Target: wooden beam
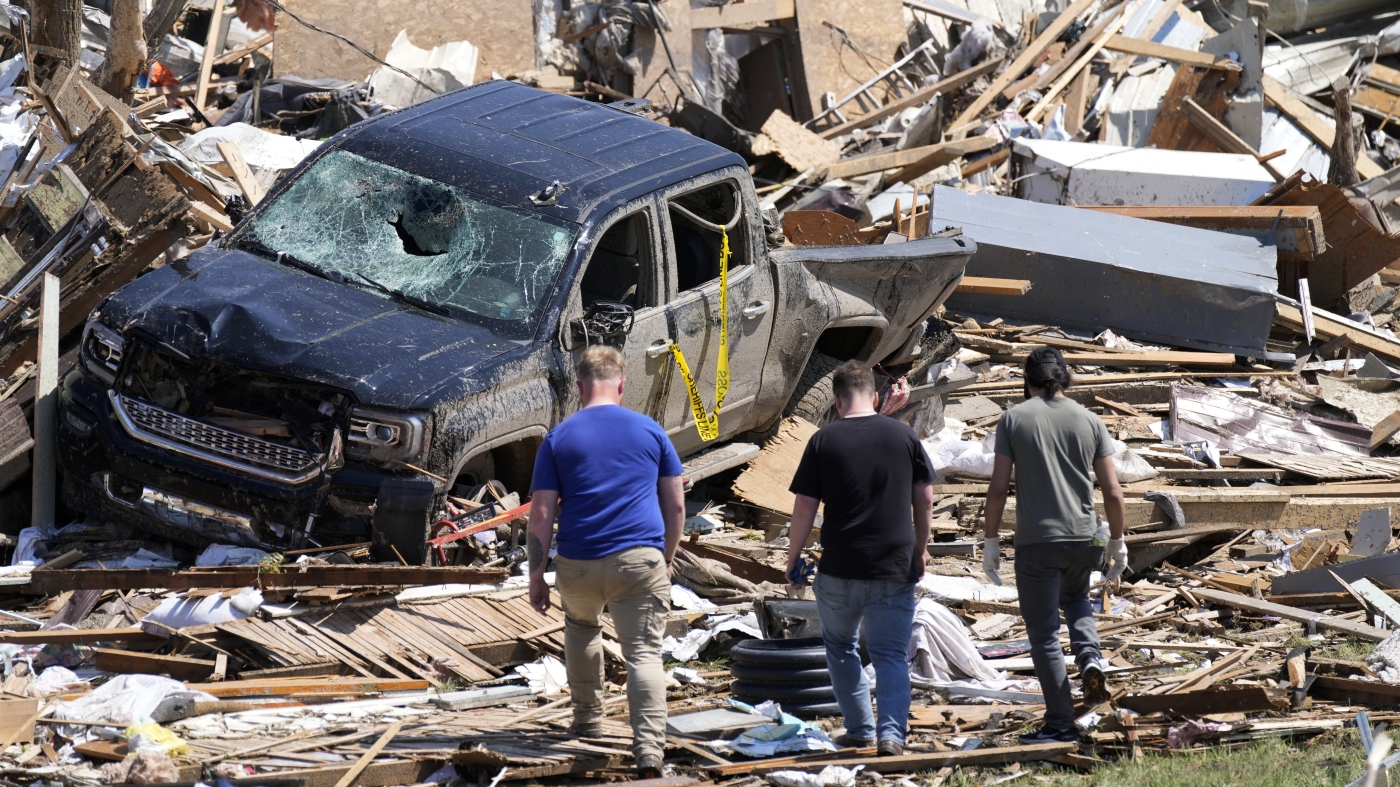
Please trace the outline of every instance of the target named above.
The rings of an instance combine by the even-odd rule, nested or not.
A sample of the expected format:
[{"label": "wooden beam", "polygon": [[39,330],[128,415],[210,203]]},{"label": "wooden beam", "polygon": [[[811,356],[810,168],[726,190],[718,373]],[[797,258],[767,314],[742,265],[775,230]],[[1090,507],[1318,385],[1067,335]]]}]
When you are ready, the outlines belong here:
[{"label": "wooden beam", "polygon": [[1172,62],[1210,69],[1239,72],[1243,70],[1241,65],[1227,58],[1212,55],[1208,53],[1190,50],[1157,43],[1147,40],[1115,34],[1107,42],[1104,48],[1122,53],[1159,59]]},{"label": "wooden beam", "polygon": [[[1382,357],[1400,361],[1400,343],[1364,329],[1349,321],[1312,306],[1311,315],[1316,334],[1326,340],[1346,336],[1346,345],[1358,349],[1374,353]],[[1289,327],[1301,332],[1303,328],[1302,314],[1298,308],[1279,302],[1276,306],[1277,319]]]},{"label": "wooden beam", "polygon": [[1252,156],[1277,182],[1281,182],[1287,177],[1280,172],[1265,158],[1260,156],[1259,152],[1237,135],[1217,118],[1188,96],[1182,99],[1181,108],[1189,121],[1226,152]]},{"label": "wooden beam", "polygon": [[217,697],[252,697],[298,695],[350,695],[396,691],[420,691],[428,689],[431,685],[427,680],[415,679],[346,677],[321,679],[270,679],[225,681],[210,683],[192,683],[186,687],[193,691],[202,691]]},{"label": "wooden beam", "polygon": [[1196,597],[1214,603],[1266,615],[1270,615],[1307,624],[1311,623],[1321,630],[1332,631],[1372,642],[1381,642],[1389,637],[1389,632],[1360,623],[1284,605],[1209,588],[1194,588],[1190,591]]},{"label": "wooden beam", "polygon": [[361,757],[357,762],[348,769],[336,783],[334,787],[350,787],[355,784],[360,774],[399,733],[403,725],[403,721],[395,721]]},{"label": "wooden beam", "polygon": [[1041,117],[1055,103],[1055,99],[1068,87],[1069,82],[1075,79],[1081,70],[1086,68],[1118,30],[1127,22],[1128,18],[1145,4],[1146,0],[1140,0],[1131,7],[1125,4],[1120,12],[1107,26],[1103,33],[1097,37],[1084,53],[1076,59],[1066,71],[1044,90],[1041,98],[1025,116],[1028,120]]},{"label": "wooden beam", "polygon": [[70,569],[51,573],[33,572],[29,586],[39,593],[55,593],[67,590],[90,589],[124,590],[154,588],[170,590],[257,587],[261,588],[414,586],[453,583],[499,582],[507,576],[503,569],[450,566],[442,567],[357,566],[352,567],[316,566],[278,572],[260,572],[257,566],[233,566],[210,570],[187,571],[159,569]]},{"label": "wooden beam", "polygon": [[1400,410],[1396,410],[1379,422],[1373,429],[1370,445],[1372,453],[1399,431],[1400,433]]},{"label": "wooden beam", "polygon": [[206,99],[214,62],[220,53],[215,51],[219,43],[224,11],[224,0],[214,0],[213,11],[209,24],[194,101],[194,107],[202,113],[206,105]]},{"label": "wooden beam", "polygon": [[964,276],[955,290],[961,293],[987,294],[1011,296],[1018,296],[1026,294],[1032,288],[1032,282],[1027,280]]},{"label": "wooden beam", "polygon": [[950,129],[964,126],[979,118],[1001,92],[1035,63],[1047,48],[1059,38],[1079,16],[1092,8],[1099,0],[1078,0],[1064,11],[1041,32],[983,92],[949,125]]},{"label": "wooden beam", "polygon": [[1170,694],[1152,695],[1148,694],[1130,695],[1119,698],[1116,702],[1119,707],[1127,708],[1142,714],[1158,713],[1168,711],[1194,717],[1212,713],[1273,711],[1278,709],[1263,686],[1220,690],[1202,690]]},{"label": "wooden beam", "polygon": [[910,107],[922,104],[937,94],[951,91],[994,71],[1005,60],[1000,57],[996,57],[939,81],[933,85],[923,88],[904,98],[887,104],[879,109],[864,115],[856,117],[845,123],[819,132],[823,138],[831,139],[853,130],[887,118]]},{"label": "wooden beam", "polygon": [[868,155],[838,162],[827,168],[827,179],[857,176],[892,169],[922,167],[927,171],[960,157],[991,149],[1003,142],[991,136],[979,136],[973,138],[918,147],[901,151]]},{"label": "wooden beam", "polygon": [[275,38],[274,33],[268,32],[250,41],[243,47],[226,52],[215,59],[214,65],[224,65],[236,62],[246,56],[252,54],[273,42]]},{"label": "wooden beam", "polygon": [[210,229],[220,230],[226,232],[231,231],[233,224],[223,212],[214,209],[201,202],[191,202],[189,210],[196,222],[205,226]]},{"label": "wooden beam", "polygon": [[748,0],[748,2],[733,3],[693,9],[690,13],[690,27],[697,30],[760,24],[768,21],[793,18],[795,14],[795,0]]},{"label": "wooden beam", "polygon": [[[1235,355],[1228,353],[1220,353],[1181,351],[1145,351],[1143,352],[1074,352],[1064,353],[1065,361],[1072,364],[1103,366],[1201,366],[1226,367],[1235,365]],[[1029,353],[1014,353],[1002,357],[1011,359],[1019,362],[1024,361]]]},{"label": "wooden beam", "polygon": [[863,765],[868,772],[911,772],[943,767],[957,767],[1037,761],[1074,751],[1078,745],[1069,743],[1050,743],[1027,746],[1014,746],[976,749],[968,751],[932,752],[886,757],[820,757],[812,759],[794,757],[723,765],[706,766],[705,770],[716,777],[770,772],[778,770],[819,770],[830,765]]},{"label": "wooden beam", "polygon": [[[1329,118],[1323,118],[1286,85],[1266,74],[1262,78],[1265,100],[1277,109],[1317,142],[1324,150],[1330,152],[1335,138],[1335,123]],[[1364,180],[1383,174],[1384,170],[1367,156],[1361,154],[1357,161],[1357,170]]]},{"label": "wooden beam", "polygon": [[217,140],[216,145],[225,163],[229,166],[235,181],[250,207],[257,205],[264,195],[261,185],[252,172],[236,142],[232,140]]},{"label": "wooden beam", "polygon": [[165,638],[150,634],[138,628],[107,628],[105,629],[70,629],[15,632],[0,632],[0,644],[14,644],[23,645],[46,644],[62,645],[73,644],[92,644],[104,642],[162,642]]},{"label": "wooden beam", "polygon": [[156,675],[166,675],[185,682],[195,682],[207,680],[215,672],[216,662],[211,660],[102,648],[94,648],[96,655],[96,668],[101,671],[122,674],[130,673]]}]

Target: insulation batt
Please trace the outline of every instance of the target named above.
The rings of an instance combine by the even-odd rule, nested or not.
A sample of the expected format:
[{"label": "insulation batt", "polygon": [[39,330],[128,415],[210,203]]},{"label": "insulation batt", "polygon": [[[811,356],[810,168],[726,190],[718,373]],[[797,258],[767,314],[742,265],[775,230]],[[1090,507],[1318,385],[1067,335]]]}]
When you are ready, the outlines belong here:
[{"label": "insulation batt", "polygon": [[1385,683],[1400,684],[1400,633],[1396,633],[1380,643],[1366,659],[1367,664]]}]

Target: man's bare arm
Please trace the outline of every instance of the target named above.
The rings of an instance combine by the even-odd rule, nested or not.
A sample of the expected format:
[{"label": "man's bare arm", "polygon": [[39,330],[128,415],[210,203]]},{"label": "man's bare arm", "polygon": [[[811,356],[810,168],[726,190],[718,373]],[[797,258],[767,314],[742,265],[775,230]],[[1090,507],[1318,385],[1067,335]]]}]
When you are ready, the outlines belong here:
[{"label": "man's bare arm", "polygon": [[984,517],[985,521],[984,535],[989,538],[998,536],[1009,492],[1013,468],[1013,459],[998,453],[994,460],[994,466],[985,500]]},{"label": "man's bare arm", "polygon": [[659,501],[665,528],[665,559],[668,564],[672,562],[682,536],[686,516],[683,483],[681,476],[660,477],[657,484]]},{"label": "man's bare arm", "polygon": [[527,527],[527,539],[526,548],[529,573],[543,575],[548,559],[549,550],[552,543],[553,525],[558,508],[558,492],[549,490],[541,490],[534,493],[531,500],[532,504]]}]

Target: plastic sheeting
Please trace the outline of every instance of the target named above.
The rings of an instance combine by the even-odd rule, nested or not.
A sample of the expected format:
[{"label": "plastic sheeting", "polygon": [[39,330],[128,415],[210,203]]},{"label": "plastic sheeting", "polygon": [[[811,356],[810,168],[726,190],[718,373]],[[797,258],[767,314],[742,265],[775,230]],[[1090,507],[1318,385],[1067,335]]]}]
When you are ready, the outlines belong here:
[{"label": "plastic sheeting", "polygon": [[153,625],[146,629],[146,623],[156,624],[173,629],[179,629],[184,627],[232,622],[249,617],[261,606],[263,599],[261,592],[252,588],[245,588],[228,599],[219,595],[183,598],[167,598],[142,620],[143,629],[158,636],[168,634],[163,628]]},{"label": "plastic sheeting", "polygon": [[[125,727],[149,718],[159,704],[172,695],[187,694],[202,702],[215,701],[215,697],[206,693],[188,691],[182,682],[165,677],[135,674],[119,675],[91,692],[71,701],[57,703],[50,715],[54,718],[94,722],[108,722]],[[59,734],[76,741],[91,740],[93,727],[86,725],[57,725],[56,729]]]},{"label": "plastic sheeting", "polygon": [[281,171],[291,169],[318,148],[320,143],[266,132],[245,123],[235,123],[230,125],[209,127],[188,137],[178,144],[179,150],[194,160],[204,164],[222,164],[224,160],[216,145],[220,140],[227,140],[236,143],[244,159],[254,170],[271,169]]},{"label": "plastic sheeting", "polygon": [[962,621],[946,607],[929,597],[918,600],[914,616],[913,629],[908,651],[912,677],[927,682],[941,683],[963,679],[994,681],[1006,680],[1006,676],[988,666],[978,653]]},{"label": "plastic sheeting", "polygon": [[399,32],[385,57],[386,62],[415,76],[423,85],[391,69],[382,67],[374,71],[369,78],[369,87],[374,99],[396,107],[404,107],[473,84],[479,56],[478,48],[466,41],[450,42],[428,49],[423,49],[410,42],[406,29]]}]

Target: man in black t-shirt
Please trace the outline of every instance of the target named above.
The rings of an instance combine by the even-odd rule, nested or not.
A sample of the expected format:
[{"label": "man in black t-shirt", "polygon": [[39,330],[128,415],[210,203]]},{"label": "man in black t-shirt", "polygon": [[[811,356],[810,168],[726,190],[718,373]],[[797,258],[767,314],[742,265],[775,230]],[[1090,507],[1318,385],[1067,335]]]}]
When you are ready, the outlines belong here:
[{"label": "man in black t-shirt", "polygon": [[[932,515],[932,469],[922,445],[908,425],[876,413],[877,394],[871,369],[851,360],[837,369],[832,382],[839,419],[820,429],[809,441],[790,487],[796,498],[789,534],[788,580],[795,579],[802,549],[813,526],[819,503],[825,505],[821,539],[822,553],[814,585],[831,679],[846,731],[835,739],[840,745],[863,747],[878,742],[880,756],[902,755],[911,696],[907,654],[915,608],[914,585],[924,572]],[[878,724],[872,715],[868,684],[857,649],[863,620],[865,624],[865,643],[876,672]]]}]

